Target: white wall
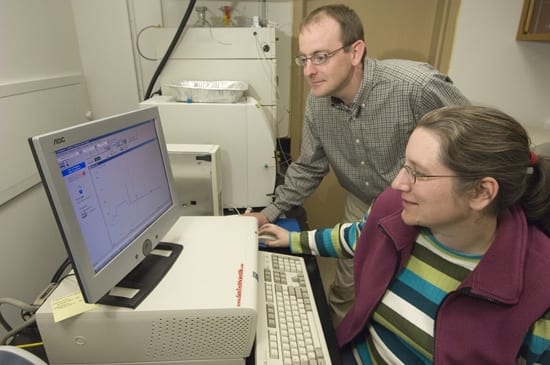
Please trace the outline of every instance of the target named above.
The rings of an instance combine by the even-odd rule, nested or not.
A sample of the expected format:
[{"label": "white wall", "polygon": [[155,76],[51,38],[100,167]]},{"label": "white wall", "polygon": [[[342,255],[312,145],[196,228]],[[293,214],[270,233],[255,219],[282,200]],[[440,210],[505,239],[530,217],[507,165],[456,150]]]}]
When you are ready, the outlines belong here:
[{"label": "white wall", "polygon": [[[0,189],[2,198],[0,202],[0,298],[14,298],[31,303],[46,286],[66,256],[64,247],[44,192],[41,185],[36,185],[38,179],[26,138],[55,126],[64,126],[84,121],[88,103],[84,85],[80,83],[82,71],[71,6],[68,0],[43,1],[39,0],[0,0],[0,144],[1,160]],[[2,313],[13,327],[21,323],[18,308],[3,304]],[[5,334],[4,328],[0,328],[0,337]]]},{"label": "white wall", "polygon": [[96,0],[92,1],[78,0],[73,0],[72,4],[82,63],[90,94],[90,104],[93,112],[92,118],[97,119],[110,115],[125,112],[137,108],[139,102],[137,78],[134,63],[133,45],[127,4],[126,0]]},{"label": "white wall", "polygon": [[533,42],[515,41],[523,0],[462,0],[456,31],[449,73],[455,83],[474,103],[496,107],[516,118],[530,131],[532,139],[535,144],[550,140],[550,42]]},{"label": "white wall", "polygon": [[[154,31],[150,31],[150,26],[178,27],[190,2],[186,0],[96,0],[92,1],[72,0],[85,75],[89,82],[90,101],[95,118],[135,108],[143,98],[158,64]],[[208,7],[207,18],[214,25],[222,15],[221,6],[229,4],[233,10],[232,17],[236,23],[242,17],[250,19],[253,15],[266,16],[272,24],[279,29],[277,48],[278,93],[279,101],[276,125],[278,136],[288,136],[288,130],[291,58],[290,52],[292,23],[292,1],[283,0],[266,2],[258,0],[231,2],[206,0],[196,2],[195,7],[204,6]],[[198,19],[197,12],[193,11],[186,26],[193,26]],[[143,56],[139,55],[137,48],[138,43]],[[153,91],[160,88],[158,81]]]}]

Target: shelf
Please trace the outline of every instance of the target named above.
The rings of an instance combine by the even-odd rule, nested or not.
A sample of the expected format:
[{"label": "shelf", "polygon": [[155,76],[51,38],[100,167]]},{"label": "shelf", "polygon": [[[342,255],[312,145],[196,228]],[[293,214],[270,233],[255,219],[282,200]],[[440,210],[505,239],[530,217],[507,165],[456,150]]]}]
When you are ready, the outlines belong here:
[{"label": "shelf", "polygon": [[550,41],[550,0],[524,0],[524,2],[516,39],[522,41]]}]

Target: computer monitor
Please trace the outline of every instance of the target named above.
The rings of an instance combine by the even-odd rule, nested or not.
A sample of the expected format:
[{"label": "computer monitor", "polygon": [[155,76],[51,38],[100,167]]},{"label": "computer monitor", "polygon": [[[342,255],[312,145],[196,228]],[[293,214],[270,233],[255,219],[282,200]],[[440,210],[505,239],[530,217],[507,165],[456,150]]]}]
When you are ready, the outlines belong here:
[{"label": "computer monitor", "polygon": [[[165,244],[160,242],[181,214],[175,191],[166,145],[157,108],[153,106],[81,124],[29,138],[29,143],[45,189],[84,299],[87,303],[98,303],[135,307],[144,299],[171,266],[182,248],[177,245]],[[152,250],[161,248],[168,254],[151,255]]]}]

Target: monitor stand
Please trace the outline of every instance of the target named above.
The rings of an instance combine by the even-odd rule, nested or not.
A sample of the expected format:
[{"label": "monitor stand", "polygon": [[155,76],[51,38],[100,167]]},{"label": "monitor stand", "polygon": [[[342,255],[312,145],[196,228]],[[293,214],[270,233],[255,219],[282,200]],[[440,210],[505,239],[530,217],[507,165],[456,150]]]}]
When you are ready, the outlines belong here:
[{"label": "monitor stand", "polygon": [[[108,293],[98,301],[98,303],[107,305],[132,308],[136,308],[158,284],[169,270],[177,259],[183,248],[182,244],[160,242],[151,253],[146,256],[140,264],[139,264]],[[160,254],[154,253],[160,251],[164,254]]]}]

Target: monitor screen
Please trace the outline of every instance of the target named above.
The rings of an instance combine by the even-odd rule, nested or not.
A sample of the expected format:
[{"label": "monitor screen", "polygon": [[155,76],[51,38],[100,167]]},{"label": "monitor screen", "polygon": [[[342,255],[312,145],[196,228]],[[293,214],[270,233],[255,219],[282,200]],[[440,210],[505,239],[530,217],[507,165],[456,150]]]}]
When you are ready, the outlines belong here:
[{"label": "monitor screen", "polygon": [[85,301],[91,303],[96,303],[109,292],[148,256],[180,216],[179,206],[175,193],[167,151],[157,108],[153,107],[117,115],[29,138],[30,146],[59,228]]}]

